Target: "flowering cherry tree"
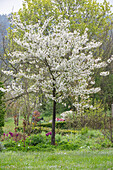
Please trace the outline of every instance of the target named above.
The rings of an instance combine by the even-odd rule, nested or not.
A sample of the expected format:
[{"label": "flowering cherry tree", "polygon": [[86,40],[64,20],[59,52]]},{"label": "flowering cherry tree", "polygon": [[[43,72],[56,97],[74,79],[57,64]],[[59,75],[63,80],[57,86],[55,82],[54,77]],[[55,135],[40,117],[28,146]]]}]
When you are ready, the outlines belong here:
[{"label": "flowering cherry tree", "polygon": [[[18,17],[12,21],[15,26],[13,31],[18,33],[18,30],[21,30],[23,33],[23,38],[15,38],[15,42],[20,46],[20,50],[13,52],[10,56],[10,63],[13,65],[18,65],[18,72],[15,73],[13,70],[7,71],[2,71],[6,74],[16,78],[11,81],[9,86],[6,90],[11,92],[13,96],[19,95],[22,93],[24,93],[22,85],[22,76],[29,81],[29,85],[25,93],[38,92],[41,87],[44,94],[49,98],[53,100],[53,110],[52,129],[52,133],[51,144],[55,145],[55,129],[56,107],[56,103],[64,101],[65,98],[68,98],[68,96],[73,96],[75,100],[73,104],[79,112],[80,107],[84,105],[84,100],[89,99],[89,94],[96,93],[100,90],[100,87],[88,89],[88,83],[95,84],[91,79],[94,69],[104,67],[108,64],[100,60],[100,58],[94,59],[91,50],[97,48],[102,44],[100,42],[96,42],[93,40],[89,41],[87,37],[87,28],[82,36],[80,33],[75,30],[71,33],[69,29],[70,25],[70,21],[62,19],[62,17],[59,17],[59,22],[55,26],[54,22],[54,18],[50,18],[45,21],[43,26],[40,21],[34,25],[27,25],[26,22],[21,22]],[[52,28],[48,29],[48,23],[51,22],[51,27]],[[78,98],[81,98],[81,102],[78,102]]]}]

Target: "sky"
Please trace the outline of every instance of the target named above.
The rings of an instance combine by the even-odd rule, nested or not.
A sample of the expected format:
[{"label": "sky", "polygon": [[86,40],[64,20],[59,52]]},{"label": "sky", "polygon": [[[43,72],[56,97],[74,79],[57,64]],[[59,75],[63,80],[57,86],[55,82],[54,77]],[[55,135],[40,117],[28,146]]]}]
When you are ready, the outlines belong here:
[{"label": "sky", "polygon": [[[22,4],[23,0],[0,0],[0,14],[8,14],[12,12],[17,12],[21,7],[22,9]],[[113,0],[108,0],[106,1],[111,2],[109,3],[113,5]],[[105,0],[97,0],[99,3],[100,1],[100,3],[104,1]],[[112,10],[113,12],[113,7]]]},{"label": "sky", "polygon": [[0,0],[0,14],[8,14],[12,12],[17,12],[21,7],[22,9],[22,4],[23,0]]}]

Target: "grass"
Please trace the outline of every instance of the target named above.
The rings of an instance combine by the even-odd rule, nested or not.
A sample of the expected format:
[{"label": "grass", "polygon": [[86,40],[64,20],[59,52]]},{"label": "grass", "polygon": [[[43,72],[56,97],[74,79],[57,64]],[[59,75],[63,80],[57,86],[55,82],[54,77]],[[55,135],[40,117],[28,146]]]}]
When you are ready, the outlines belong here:
[{"label": "grass", "polygon": [[104,149],[106,150],[96,151],[59,151],[57,150],[53,152],[12,152],[14,151],[2,152],[0,154],[0,168],[1,170],[8,169],[14,169],[18,170],[25,169],[37,169],[44,170],[53,169],[57,170],[59,169],[64,170],[68,169],[69,170],[89,169],[90,170],[92,169],[97,170],[112,170],[113,168],[113,149]]},{"label": "grass", "polygon": [[[5,119],[5,124],[3,128],[4,133],[6,133],[6,134],[10,132],[14,132],[15,125],[14,122],[14,118],[12,117],[8,118]],[[20,117],[19,125],[22,125],[22,119],[24,118]]]}]

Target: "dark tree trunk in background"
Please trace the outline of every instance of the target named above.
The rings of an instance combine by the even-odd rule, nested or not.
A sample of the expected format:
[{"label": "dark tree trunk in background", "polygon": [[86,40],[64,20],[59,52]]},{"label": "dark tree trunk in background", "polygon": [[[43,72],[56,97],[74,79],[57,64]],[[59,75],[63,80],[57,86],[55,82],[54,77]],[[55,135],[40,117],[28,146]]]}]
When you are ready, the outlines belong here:
[{"label": "dark tree trunk in background", "polygon": [[[51,143],[53,145],[55,145],[55,126],[56,112],[56,102],[57,101],[53,100],[53,112],[52,125],[52,130]],[[55,99],[56,95],[56,90],[54,86],[53,88],[53,96]]]}]

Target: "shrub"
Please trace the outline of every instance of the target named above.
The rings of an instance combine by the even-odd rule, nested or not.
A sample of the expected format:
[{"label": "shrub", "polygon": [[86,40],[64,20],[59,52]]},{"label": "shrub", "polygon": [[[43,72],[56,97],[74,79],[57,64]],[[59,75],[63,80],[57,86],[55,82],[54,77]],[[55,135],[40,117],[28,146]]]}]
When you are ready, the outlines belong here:
[{"label": "shrub", "polygon": [[46,137],[45,133],[41,133],[43,134],[39,134],[30,136],[26,139],[26,143],[29,145],[36,146],[37,144],[44,143],[42,144],[49,142],[50,144],[50,136],[48,136]]},{"label": "shrub", "polygon": [[8,140],[10,141],[6,141],[4,144],[4,147],[7,147],[5,148],[10,147],[15,147],[16,146],[16,142],[11,140]]}]

